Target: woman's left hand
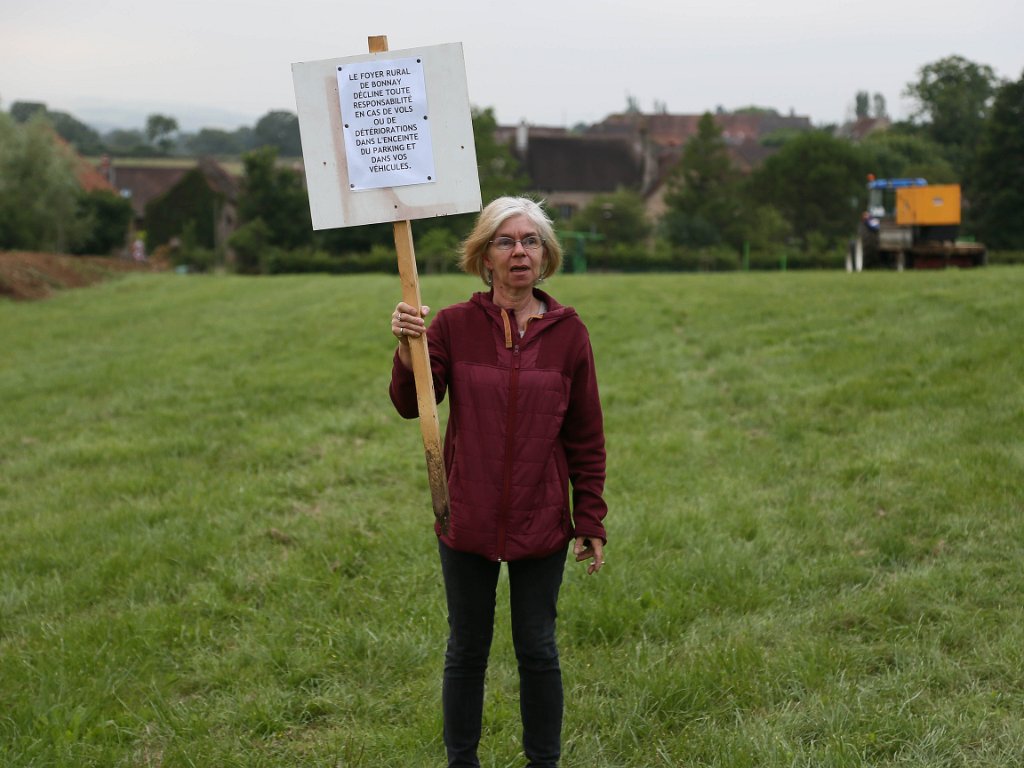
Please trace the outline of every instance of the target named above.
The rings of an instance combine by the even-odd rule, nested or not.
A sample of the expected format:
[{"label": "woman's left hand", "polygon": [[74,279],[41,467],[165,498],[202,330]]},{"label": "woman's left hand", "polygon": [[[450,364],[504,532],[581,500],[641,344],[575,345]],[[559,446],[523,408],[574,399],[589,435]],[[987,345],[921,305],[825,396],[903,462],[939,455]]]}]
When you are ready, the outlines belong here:
[{"label": "woman's left hand", "polygon": [[587,567],[587,573],[590,575],[598,572],[604,564],[603,547],[603,541],[599,538],[594,538],[583,536],[578,536],[575,540],[573,549],[576,561],[581,562],[593,558],[594,562]]}]

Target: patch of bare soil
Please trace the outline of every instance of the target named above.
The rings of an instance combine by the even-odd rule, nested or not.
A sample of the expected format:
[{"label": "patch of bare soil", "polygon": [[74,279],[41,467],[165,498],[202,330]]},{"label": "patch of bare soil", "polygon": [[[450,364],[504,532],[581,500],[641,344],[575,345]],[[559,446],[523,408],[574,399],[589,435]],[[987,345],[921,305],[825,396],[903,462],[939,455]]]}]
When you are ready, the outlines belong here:
[{"label": "patch of bare soil", "polygon": [[167,268],[167,264],[159,261],[136,262],[127,259],[87,256],[71,256],[60,254],[17,251],[0,251],[0,297],[18,300],[45,299],[56,290],[88,286],[118,273],[133,272],[161,271]]}]

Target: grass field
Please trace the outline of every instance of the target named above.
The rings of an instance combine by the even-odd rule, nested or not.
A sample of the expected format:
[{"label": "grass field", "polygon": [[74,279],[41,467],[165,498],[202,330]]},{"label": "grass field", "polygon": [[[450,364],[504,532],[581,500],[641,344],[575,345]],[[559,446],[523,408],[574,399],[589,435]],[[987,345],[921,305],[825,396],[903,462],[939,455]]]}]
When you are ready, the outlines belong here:
[{"label": "grass field", "polygon": [[[607,566],[596,578],[568,565],[559,626],[567,700],[563,765],[642,767],[1018,766],[1024,759],[1024,267],[929,273],[821,273],[557,277],[549,290],[580,310],[591,331],[599,366],[609,448]],[[397,277],[241,278],[144,274],[28,304],[0,303],[0,764],[7,766],[442,766],[439,699],[445,616],[419,430],[395,415],[386,394],[392,345],[387,316],[399,294]],[[488,685],[482,758],[485,767],[520,766],[517,683],[505,609],[501,610]],[[425,278],[424,301],[442,307],[478,289],[468,277]]]}]

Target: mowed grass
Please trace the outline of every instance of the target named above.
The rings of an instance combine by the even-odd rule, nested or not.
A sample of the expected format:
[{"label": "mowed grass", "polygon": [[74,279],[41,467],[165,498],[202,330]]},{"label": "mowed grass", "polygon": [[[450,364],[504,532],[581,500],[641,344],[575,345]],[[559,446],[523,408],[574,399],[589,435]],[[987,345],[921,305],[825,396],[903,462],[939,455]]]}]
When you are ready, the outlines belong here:
[{"label": "mowed grass", "polygon": [[[595,578],[568,564],[559,627],[567,703],[563,761],[566,766],[1014,766],[1024,751],[1024,267],[929,273],[822,273],[556,277],[548,289],[581,311],[596,348],[609,450],[607,567]],[[132,276],[35,304],[0,303],[0,765],[26,766],[442,766],[439,695],[446,622],[419,430],[394,414],[386,393],[393,345],[387,316],[399,294],[397,277],[241,277]],[[516,676],[503,582],[485,712],[484,766],[521,766]],[[479,284],[463,275],[424,278],[424,301],[438,307],[467,297]]]}]

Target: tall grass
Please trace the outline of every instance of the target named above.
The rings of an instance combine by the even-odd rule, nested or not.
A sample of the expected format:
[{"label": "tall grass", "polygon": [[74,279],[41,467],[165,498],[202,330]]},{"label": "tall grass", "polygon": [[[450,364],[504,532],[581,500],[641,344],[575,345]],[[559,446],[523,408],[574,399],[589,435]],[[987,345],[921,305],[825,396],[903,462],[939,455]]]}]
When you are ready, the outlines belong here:
[{"label": "tall grass", "polygon": [[[560,638],[566,687],[565,766],[1010,766],[1024,756],[1024,357],[1024,268],[939,273],[561,276],[549,290],[580,310],[590,329],[598,360],[609,450],[607,568],[591,579],[570,562],[561,601]],[[40,303],[0,305],[0,762],[12,766],[440,766],[439,682],[446,624],[419,431],[393,414],[386,392],[392,345],[386,318],[399,293],[396,277],[305,277],[262,278],[135,276]],[[484,766],[519,766],[517,684],[505,610],[500,610],[485,713]],[[441,307],[478,289],[468,277],[425,278],[424,300]]]}]

